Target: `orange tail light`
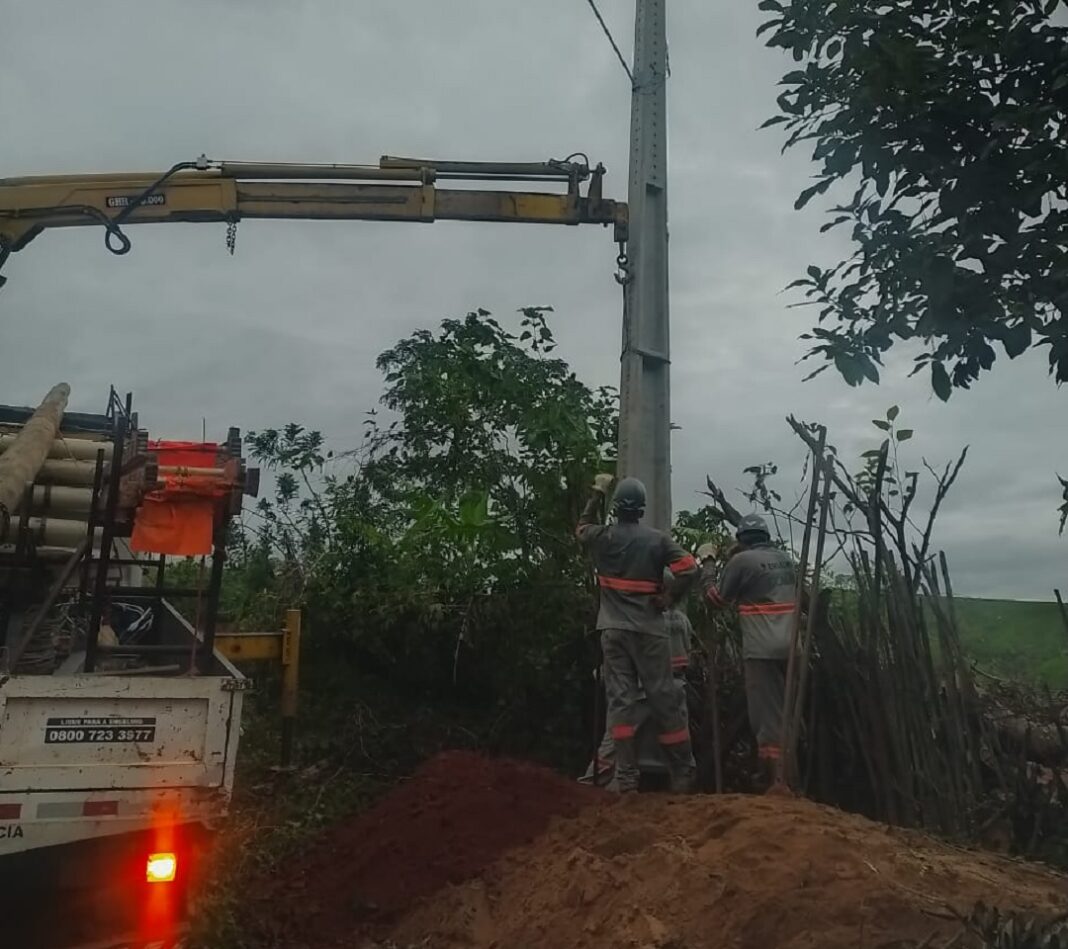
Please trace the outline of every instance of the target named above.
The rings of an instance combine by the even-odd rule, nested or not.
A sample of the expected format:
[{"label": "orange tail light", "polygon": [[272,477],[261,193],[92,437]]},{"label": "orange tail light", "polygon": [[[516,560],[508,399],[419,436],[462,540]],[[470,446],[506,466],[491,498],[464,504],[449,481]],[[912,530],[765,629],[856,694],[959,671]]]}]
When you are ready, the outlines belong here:
[{"label": "orange tail light", "polygon": [[176,880],[177,860],[175,853],[154,853],[149,855],[146,866],[146,882],[151,883],[168,883]]}]

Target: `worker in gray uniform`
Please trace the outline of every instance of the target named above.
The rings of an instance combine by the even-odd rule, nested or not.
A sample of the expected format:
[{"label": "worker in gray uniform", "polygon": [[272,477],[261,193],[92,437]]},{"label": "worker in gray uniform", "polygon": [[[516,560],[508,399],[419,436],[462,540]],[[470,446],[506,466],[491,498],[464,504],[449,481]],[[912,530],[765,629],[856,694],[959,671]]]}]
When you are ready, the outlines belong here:
[{"label": "worker in gray uniform", "polygon": [[[685,693],[687,672],[694,631],[688,616],[681,608],[673,607],[663,613],[670,645],[672,671],[677,689],[683,693],[683,711],[688,715]],[[641,774],[667,774],[671,771],[662,747],[656,740],[650,709],[643,693],[640,697],[636,714],[636,751],[638,767]],[[614,787],[615,765],[615,748],[610,725],[606,722],[604,733],[592,761],[579,781],[586,784]],[[674,583],[674,576],[667,569],[664,573],[664,589],[670,589]],[[691,753],[690,767],[697,767]],[[602,668],[602,682],[605,675]]]},{"label": "worker in gray uniform", "polygon": [[[599,513],[613,481],[611,475],[597,475],[594,492],[580,517],[576,535],[594,563],[601,592],[597,628],[601,635],[608,722],[615,749],[616,766],[615,785],[622,794],[637,791],[639,778],[635,737],[639,703],[642,689],[658,731],[658,739],[668,760],[672,791],[692,791],[696,780],[683,691],[677,690],[672,672],[671,647],[663,612],[684,597],[697,574],[697,561],[665,533],[639,523],[646,507],[646,487],[636,478],[624,478],[617,486],[611,506],[617,522],[601,525]],[[663,573],[667,568],[676,580],[671,591],[664,590]]]},{"label": "worker in gray uniform", "polygon": [[786,664],[791,644],[796,593],[796,567],[790,554],[772,545],[766,520],[757,513],[741,518],[735,534],[742,549],[730,557],[718,577],[715,552],[710,544],[697,551],[702,563],[700,585],[706,599],[713,608],[737,607],[742,637],[745,685],[749,720],[757,740],[758,754],[775,788],[781,749]]}]

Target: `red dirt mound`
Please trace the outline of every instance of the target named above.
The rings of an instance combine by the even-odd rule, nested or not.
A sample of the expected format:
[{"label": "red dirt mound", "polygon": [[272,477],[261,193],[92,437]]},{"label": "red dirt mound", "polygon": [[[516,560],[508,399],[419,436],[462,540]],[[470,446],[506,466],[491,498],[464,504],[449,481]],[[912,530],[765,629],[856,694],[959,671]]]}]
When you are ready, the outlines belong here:
[{"label": "red dirt mound", "polygon": [[1001,908],[1060,913],[1068,901],[1068,879],[1039,867],[949,846],[917,833],[891,829],[861,818],[799,800],[733,796],[672,797],[652,795],[607,801],[557,825],[529,845],[512,851],[476,880],[439,891],[398,924],[391,945],[459,949],[843,949],[916,946],[932,935],[940,946],[958,928],[947,908],[967,912],[980,900]]},{"label": "red dirt mound", "polygon": [[554,816],[575,816],[584,806],[605,798],[605,793],[581,786],[539,766],[503,759],[490,759],[467,751],[445,752],[426,763],[409,779],[360,816],[331,828],[309,843],[299,858],[280,869],[265,909],[281,932],[277,935],[287,947],[358,945],[358,934],[378,929],[422,897],[477,876],[508,849],[531,842],[546,829]]}]

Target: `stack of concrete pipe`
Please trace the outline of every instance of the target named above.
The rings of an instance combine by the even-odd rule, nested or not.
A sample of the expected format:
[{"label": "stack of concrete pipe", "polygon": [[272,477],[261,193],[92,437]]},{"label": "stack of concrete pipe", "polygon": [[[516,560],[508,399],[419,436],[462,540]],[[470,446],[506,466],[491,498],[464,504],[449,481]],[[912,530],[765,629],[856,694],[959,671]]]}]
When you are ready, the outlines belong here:
[{"label": "stack of concrete pipe", "polygon": [[62,383],[54,386],[28,421],[18,431],[0,434],[0,545],[15,544],[27,497],[31,500],[27,528],[38,550],[60,556],[76,548],[86,537],[98,452],[103,451],[106,465],[110,462],[113,447],[111,442],[62,435],[61,425],[69,394],[69,386]]}]

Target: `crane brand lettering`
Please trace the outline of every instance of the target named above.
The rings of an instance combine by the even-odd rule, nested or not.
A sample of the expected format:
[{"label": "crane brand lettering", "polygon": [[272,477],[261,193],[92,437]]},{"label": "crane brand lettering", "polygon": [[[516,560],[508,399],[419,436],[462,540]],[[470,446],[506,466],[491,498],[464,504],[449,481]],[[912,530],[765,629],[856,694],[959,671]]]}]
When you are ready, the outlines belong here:
[{"label": "crane brand lettering", "polygon": [[[127,208],[136,196],[123,195],[106,197],[106,206],[110,208]],[[166,204],[166,196],[162,193],[157,193],[146,196],[142,201],[138,202],[138,206],[162,206]]]}]

